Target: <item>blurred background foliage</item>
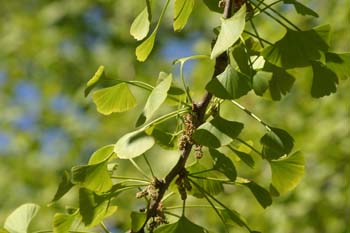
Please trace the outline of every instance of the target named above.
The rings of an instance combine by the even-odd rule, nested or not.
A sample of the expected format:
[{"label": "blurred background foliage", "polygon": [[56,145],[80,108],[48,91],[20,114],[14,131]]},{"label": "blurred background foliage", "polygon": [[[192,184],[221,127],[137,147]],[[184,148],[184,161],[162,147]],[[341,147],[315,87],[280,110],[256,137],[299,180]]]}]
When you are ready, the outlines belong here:
[{"label": "blurred background foliage", "polygon": [[[128,80],[138,79],[155,84],[159,71],[173,72],[178,80],[178,67],[170,65],[174,59],[195,54],[209,54],[211,40],[214,36],[211,29],[219,24],[220,15],[209,11],[198,1],[189,23],[181,33],[172,32],[172,12],[168,10],[157,39],[155,49],[146,63],[138,63],[133,52],[138,43],[129,35],[129,28],[133,19],[144,7],[143,1],[101,0],[60,1],[44,0],[19,0],[15,1],[1,1],[0,18],[0,225],[13,209],[25,202],[34,202],[44,206],[39,218],[31,228],[36,229],[49,227],[54,211],[63,209],[65,205],[74,205],[74,192],[60,203],[49,208],[45,206],[52,199],[63,171],[74,165],[85,163],[93,151],[102,146],[116,142],[117,138],[132,129],[142,108],[143,98],[147,93],[133,90],[139,102],[138,107],[127,113],[113,115],[106,117],[98,114],[90,98],[83,98],[83,89],[86,82],[94,73],[99,65],[105,65],[108,76]],[[349,232],[350,212],[350,187],[349,80],[341,80],[336,94],[320,99],[312,99],[309,93],[311,79],[303,74],[311,71],[292,70],[297,74],[297,80],[290,94],[277,103],[249,94],[238,101],[271,125],[286,129],[296,139],[296,147],[306,154],[306,175],[296,190],[285,196],[275,199],[272,206],[264,211],[248,192],[238,187],[225,196],[231,207],[247,217],[253,228],[267,232],[342,233]],[[305,29],[321,23],[332,24],[332,51],[350,51],[350,2],[346,0],[301,0],[320,14],[319,18],[304,17],[296,15],[293,8],[279,5],[278,9]],[[186,64],[186,75],[197,98],[203,94],[203,88],[211,76],[212,61],[199,61]],[[222,113],[233,119],[245,122],[244,139],[252,140],[257,147],[264,130],[259,125],[234,106],[227,104]],[[124,207],[109,221],[117,233],[121,229],[127,229],[129,222],[128,210],[137,208],[139,204],[132,195],[122,195]],[[167,153],[156,147],[148,155],[159,175],[164,175],[176,160],[177,152]],[[261,34],[271,41],[283,36],[284,30],[266,17],[261,17],[256,22]],[[258,172],[236,162],[240,173],[261,181],[266,187],[269,174],[266,164],[258,163]],[[201,209],[189,213],[198,216],[199,222],[216,232],[220,232],[215,223],[219,221],[212,210]],[[119,170],[130,171],[127,162],[121,162]],[[158,0],[154,20],[159,14],[162,2]]]}]

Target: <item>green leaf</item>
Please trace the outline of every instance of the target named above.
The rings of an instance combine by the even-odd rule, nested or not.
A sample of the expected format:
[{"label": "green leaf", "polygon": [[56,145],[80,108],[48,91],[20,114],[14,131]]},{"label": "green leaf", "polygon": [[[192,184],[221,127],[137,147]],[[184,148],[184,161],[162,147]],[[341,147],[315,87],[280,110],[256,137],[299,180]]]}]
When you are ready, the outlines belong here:
[{"label": "green leaf", "polygon": [[269,87],[269,83],[272,78],[273,74],[269,72],[263,71],[258,71],[253,78],[253,89],[256,95],[262,96]]},{"label": "green leaf", "polygon": [[236,63],[239,68],[239,71],[244,74],[248,77],[251,77],[254,72],[250,64],[250,56],[247,52],[248,47],[247,49],[246,45],[241,42],[237,45],[233,47],[232,54],[233,57]]},{"label": "green leaf", "polygon": [[319,15],[314,11],[308,7],[295,0],[284,0],[282,1],[286,4],[293,4],[297,13],[301,14],[302,15],[308,15],[316,17],[319,17]]},{"label": "green leaf", "polygon": [[286,68],[284,69],[299,67],[303,67],[310,66],[312,61],[321,59],[321,52],[326,52],[329,47],[329,33],[330,29],[329,25],[325,25],[306,31],[295,31],[287,28],[287,31],[283,38],[275,43],[276,44],[266,47],[262,52],[262,56],[269,62],[276,66]]},{"label": "green leaf", "polygon": [[102,78],[103,80],[104,72],[104,66],[99,66],[98,70],[96,72],[92,78],[87,82],[86,87],[84,93],[85,93],[85,97],[89,94],[92,89],[99,83]]},{"label": "green leaf", "polygon": [[88,164],[90,165],[97,164],[104,161],[109,160],[112,158],[114,146],[115,145],[111,144],[98,149],[98,150],[93,153],[90,158]]},{"label": "green leaf", "polygon": [[304,172],[304,158],[301,152],[297,152],[287,157],[277,160],[270,161],[272,176],[272,184],[277,190],[281,194],[285,193],[295,188],[300,181],[303,176]]},{"label": "green leaf", "polygon": [[151,134],[155,140],[155,142],[163,148],[165,149],[172,150],[176,148],[177,144],[175,143],[177,137],[170,133],[166,132],[163,130],[159,128],[155,127],[152,131]]},{"label": "green leaf", "polygon": [[143,226],[147,218],[147,217],[146,213],[134,212],[134,210],[131,214],[131,228],[132,232],[139,232],[139,231]]},{"label": "green leaf", "polygon": [[4,228],[11,233],[26,233],[29,225],[34,217],[35,217],[40,208],[40,206],[36,204],[31,203],[27,203],[20,206],[13,211],[6,219],[4,224]]},{"label": "green leaf", "polygon": [[159,108],[166,99],[167,97],[167,93],[171,86],[172,80],[172,75],[170,74],[168,75],[167,75],[165,79],[164,79],[153,89],[148,98],[144,108],[143,112],[139,118],[136,126],[140,126],[141,125],[151,118],[152,116]]},{"label": "green leaf", "polygon": [[242,96],[247,94],[251,89],[250,78],[232,68],[231,65],[228,65],[223,73],[214,78],[207,84],[206,89],[209,92],[213,94],[217,97],[223,99],[236,99]]},{"label": "green leaf", "polygon": [[221,146],[227,145],[240,134],[244,126],[241,122],[231,121],[221,118],[220,116],[216,116],[215,118],[208,122],[206,122],[197,128],[195,132],[193,133],[192,137],[198,144],[213,148],[217,148]]},{"label": "green leaf", "polygon": [[72,173],[72,181],[74,184],[78,184],[83,187],[90,190],[98,192],[106,192],[112,188],[112,181],[110,178],[107,167],[108,159],[114,154],[109,152],[109,155],[103,160],[97,163],[86,165],[82,165],[73,167],[71,171]]},{"label": "green leaf", "polygon": [[146,60],[150,54],[153,48],[157,32],[157,30],[154,30],[150,36],[145,40],[137,47],[135,52],[136,54],[137,60],[142,62]]},{"label": "green leaf", "polygon": [[326,52],[326,66],[331,70],[341,79],[346,79],[350,77],[350,53],[344,53],[340,54],[328,52],[327,54]]},{"label": "green leaf", "polygon": [[204,233],[209,232],[200,226],[195,224],[189,220],[184,216],[181,216],[179,220],[177,222],[170,224],[163,225],[158,228],[153,232],[156,233],[186,233],[184,232],[193,233]]},{"label": "green leaf", "polygon": [[221,13],[223,12],[223,8],[220,8],[219,5],[220,0],[203,0],[204,4],[209,8],[209,10],[214,12]]},{"label": "green leaf", "polygon": [[248,181],[250,182],[242,183],[242,184],[249,188],[249,189],[252,193],[256,199],[260,204],[264,209],[272,204],[272,199],[270,193],[265,189],[254,182],[252,181]]},{"label": "green leaf", "polygon": [[246,227],[249,231],[249,228],[247,224],[245,219],[237,212],[233,210],[226,208],[225,209],[220,211],[222,216],[224,220],[226,225],[237,225],[242,227]]},{"label": "green leaf", "polygon": [[237,174],[235,167],[232,161],[222,153],[214,149],[210,149],[209,151],[212,158],[214,162],[214,169],[221,172],[222,173],[228,178],[232,181],[235,181]]},{"label": "green leaf", "polygon": [[[193,176],[197,176],[195,177],[191,177],[195,182],[195,183],[208,193],[212,195],[216,195],[222,192],[223,192],[224,188],[222,184],[218,181],[205,179],[207,177],[217,178],[216,173],[211,171],[207,172],[201,172],[209,169],[207,168],[202,165],[197,161],[197,162],[186,168],[189,173],[194,173]],[[191,190],[189,194],[198,198],[202,198],[205,196],[204,195],[197,187],[193,185]],[[195,178],[197,177],[201,177],[199,178]]]},{"label": "green leaf", "polygon": [[266,62],[264,66],[263,70],[272,73],[272,77],[269,81],[269,88],[268,88],[270,96],[271,96],[272,100],[280,100],[282,96],[287,94],[291,89],[294,83],[295,79],[292,75],[291,75],[284,69],[273,65],[267,62]]},{"label": "green leaf", "polygon": [[142,11],[135,19],[132,24],[130,29],[130,33],[136,40],[140,40],[144,39],[147,35],[149,31],[150,26],[150,22],[149,17],[150,19],[149,12],[149,11],[147,7],[145,7]]},{"label": "green leaf", "polygon": [[249,167],[254,168],[254,165],[255,163],[251,155],[245,152],[240,151],[233,148],[229,146],[229,149],[233,151],[243,162],[249,166]]},{"label": "green leaf", "polygon": [[77,215],[79,212],[77,209],[74,213],[70,214],[56,213],[53,218],[53,231],[54,233],[58,233],[69,232],[70,229],[72,225],[76,219]]},{"label": "green leaf", "polygon": [[217,57],[224,52],[236,42],[239,38],[243,31],[245,26],[246,7],[244,4],[231,18],[225,19],[221,18],[221,30],[219,34],[216,42],[211,53],[211,59],[213,59]]},{"label": "green leaf", "polygon": [[294,143],[294,139],[285,131],[281,129],[277,128],[272,128],[271,126],[271,131],[267,132],[261,139],[260,142],[263,146],[262,152],[263,158],[267,159],[268,160],[277,159],[284,155],[286,155],[290,153],[293,147]]},{"label": "green leaf", "polygon": [[316,98],[319,98],[336,92],[337,88],[338,80],[337,75],[323,64],[320,62],[313,62],[312,65],[313,74],[313,78],[311,90],[311,95]]},{"label": "green leaf", "polygon": [[114,112],[123,112],[128,110],[132,108],[137,104],[135,98],[129,89],[127,83],[121,83],[111,87],[105,88],[98,90],[93,93],[93,100],[97,107],[97,110],[104,115],[108,115]]},{"label": "green leaf", "polygon": [[173,25],[174,31],[179,31],[183,29],[187,22],[189,17],[190,16],[194,6],[194,0],[175,0],[174,7],[174,20]]},{"label": "green leaf", "polygon": [[79,191],[79,210],[81,217],[82,215],[82,220],[85,226],[89,228],[95,226],[100,223],[103,219],[111,215],[117,210],[117,206],[112,206],[109,199],[108,199],[104,196],[100,196],[86,189],[82,188]]},{"label": "green leaf", "polygon": [[114,151],[120,159],[130,159],[141,155],[148,150],[154,145],[155,141],[152,137],[148,135],[142,130],[138,130],[127,134],[120,138],[115,145],[114,150]]},{"label": "green leaf", "polygon": [[55,194],[53,199],[50,204],[57,201],[67,193],[74,185],[71,181],[71,179],[70,175],[68,171],[64,171],[64,173],[62,177],[61,181]]}]

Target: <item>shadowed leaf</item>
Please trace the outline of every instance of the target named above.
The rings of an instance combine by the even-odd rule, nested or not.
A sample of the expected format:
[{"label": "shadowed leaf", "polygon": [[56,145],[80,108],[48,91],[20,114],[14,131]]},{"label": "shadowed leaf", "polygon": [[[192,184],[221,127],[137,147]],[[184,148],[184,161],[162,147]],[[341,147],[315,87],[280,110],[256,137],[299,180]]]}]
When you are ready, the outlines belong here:
[{"label": "shadowed leaf", "polygon": [[247,76],[235,70],[229,64],[223,73],[214,78],[207,84],[206,89],[209,92],[222,99],[236,99],[247,94],[251,89],[250,78]]},{"label": "shadowed leaf", "polygon": [[310,66],[312,61],[321,59],[321,52],[326,52],[329,47],[329,33],[330,29],[329,25],[325,25],[306,31],[295,31],[288,28],[286,33],[282,39],[278,41],[273,45],[266,47],[262,52],[263,57],[270,63],[279,67],[282,67],[286,69],[290,68]]}]

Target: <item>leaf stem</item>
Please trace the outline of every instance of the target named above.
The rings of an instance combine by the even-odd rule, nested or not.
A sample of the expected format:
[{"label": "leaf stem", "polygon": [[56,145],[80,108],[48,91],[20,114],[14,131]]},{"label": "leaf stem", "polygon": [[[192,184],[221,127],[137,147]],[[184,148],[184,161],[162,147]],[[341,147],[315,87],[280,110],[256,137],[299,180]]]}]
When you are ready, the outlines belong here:
[{"label": "leaf stem", "polygon": [[189,91],[189,87],[187,86],[185,81],[183,68],[184,66],[184,62],[181,62],[180,65],[180,78],[182,82],[183,87],[185,90],[186,96],[188,101],[186,101],[192,103],[193,101]]},{"label": "leaf stem", "polygon": [[252,19],[249,19],[249,21],[253,30],[255,33],[261,47],[264,48],[264,46],[263,41],[258,32],[256,27],[255,26],[255,25]]},{"label": "leaf stem", "polygon": [[210,169],[204,170],[196,172],[190,173],[189,175],[201,174],[204,173],[209,172],[215,170],[212,168]]},{"label": "leaf stem", "polygon": [[156,26],[154,30],[154,31],[158,30],[159,27],[162,19],[170,2],[170,0],[167,0],[165,4],[162,9],[161,13]]},{"label": "leaf stem", "polygon": [[241,105],[237,102],[233,100],[231,100],[232,103],[239,108],[249,115],[251,117],[256,120],[261,124],[269,131],[271,131],[271,129],[269,125],[260,119],[260,118],[250,111],[243,106]]},{"label": "leaf stem", "polygon": [[236,138],[234,139],[240,142],[251,149],[256,153],[261,156],[263,155],[259,152],[259,151],[249,144],[243,140],[239,138]]},{"label": "leaf stem", "polygon": [[272,45],[274,44],[256,35],[255,34],[245,30],[243,32],[256,38],[259,40],[261,40],[261,41],[266,43],[267,44]]},{"label": "leaf stem", "polygon": [[[203,195],[210,205],[214,210],[224,225],[225,227],[225,231],[228,232],[227,227],[225,223],[225,221],[223,217],[218,210],[214,204],[210,199],[211,198],[215,201],[215,197],[214,199],[213,196],[208,193],[199,185],[195,182],[193,180],[189,179],[189,181],[197,187],[197,188]],[[208,198],[209,196],[210,198]]]},{"label": "leaf stem", "polygon": [[164,202],[169,198],[175,194],[175,192],[171,192],[169,193],[163,197],[162,202]]},{"label": "leaf stem", "polygon": [[171,215],[177,217],[177,218],[181,218],[183,216],[178,215],[168,211],[164,211],[165,214]]},{"label": "leaf stem", "polygon": [[182,108],[184,109],[177,110],[164,115],[150,122],[141,128],[144,129],[145,129],[155,124],[159,124],[181,114],[186,113],[190,111],[188,108]]},{"label": "leaf stem", "polygon": [[[265,8],[261,9],[260,11],[262,12],[269,8],[270,8],[275,5],[283,1],[284,0],[278,0],[269,4],[265,4]],[[264,4],[264,2],[263,1],[259,1],[258,7],[259,6],[262,4]]]},{"label": "leaf stem", "polygon": [[[212,206],[210,205],[186,205],[186,208],[212,208]],[[179,209],[183,208],[183,205],[177,205],[179,206],[175,206],[165,207],[165,210]],[[215,206],[215,208],[220,209],[224,210],[223,209],[223,208]]]},{"label": "leaf stem", "polygon": [[[265,10],[268,9],[270,10],[282,19],[287,23],[296,29],[296,30],[300,31],[302,30],[298,27],[288,19],[272,7],[267,4],[262,0],[262,1],[258,2],[265,6],[265,8],[264,9],[260,9],[258,5],[256,5],[260,12],[264,13],[273,19],[277,22],[281,24],[283,26],[287,28],[289,27],[287,26],[278,19],[276,18]],[[252,3],[253,5],[255,4],[253,3]]]},{"label": "leaf stem", "polygon": [[[128,84],[133,85],[133,86],[141,88],[148,91],[152,91],[154,88],[153,86],[147,83],[141,81],[135,80],[128,81],[126,80],[118,80],[118,81],[127,83]],[[167,98],[173,100],[189,107],[191,106],[191,105],[185,102],[184,102],[177,98],[173,96],[169,96],[168,94]]]},{"label": "leaf stem", "polygon": [[145,179],[131,177],[119,176],[111,176],[112,179],[120,179],[128,181],[139,182],[150,183],[150,181]]},{"label": "leaf stem", "polygon": [[144,153],[143,156],[143,157],[151,173],[152,177],[155,177],[153,170],[146,156],[145,155]]},{"label": "leaf stem", "polygon": [[105,225],[103,221],[101,221],[100,224],[101,228],[103,229],[105,233],[111,233]]},{"label": "leaf stem", "polygon": [[140,166],[138,166],[138,165],[131,157],[129,160],[133,165],[139,172],[141,174],[146,178],[149,180],[151,180],[151,179],[147,174],[146,172],[142,170]]}]

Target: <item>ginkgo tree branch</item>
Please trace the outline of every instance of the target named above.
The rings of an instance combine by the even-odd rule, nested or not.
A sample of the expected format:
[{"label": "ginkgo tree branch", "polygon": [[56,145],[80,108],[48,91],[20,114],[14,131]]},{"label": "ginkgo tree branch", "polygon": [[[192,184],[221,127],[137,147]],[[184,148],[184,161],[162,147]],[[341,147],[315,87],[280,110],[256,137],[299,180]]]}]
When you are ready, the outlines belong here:
[{"label": "ginkgo tree branch", "polygon": [[[190,154],[194,143],[188,140],[185,144],[180,157],[175,165],[166,176],[163,180],[157,180],[155,183],[158,190],[158,194],[156,199],[151,201],[151,202],[147,209],[147,216],[143,226],[138,232],[139,233],[144,232],[144,228],[149,220],[157,215],[158,208],[168,188],[173,180],[185,169],[185,165]],[[196,103],[193,103],[193,107],[192,109],[194,115],[195,113],[197,120],[195,127],[197,127],[203,123],[205,119],[205,113],[210,102],[212,98],[212,93],[206,92],[200,102]],[[228,63],[228,58],[225,52],[217,57],[213,74],[211,78],[215,78],[218,75],[224,71]],[[230,18],[232,14],[232,10],[233,0],[226,0],[223,14],[223,18]],[[151,228],[151,232],[153,231]]]}]

